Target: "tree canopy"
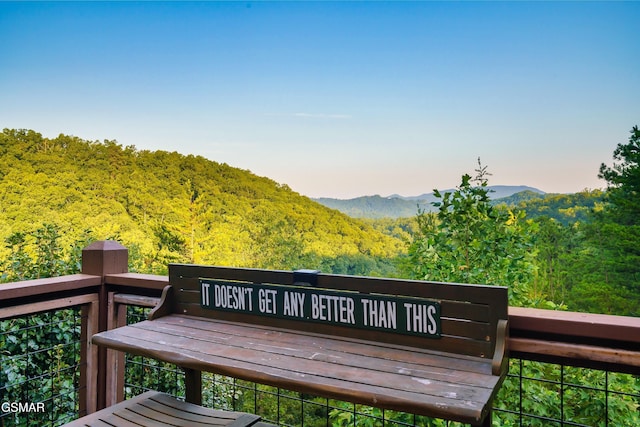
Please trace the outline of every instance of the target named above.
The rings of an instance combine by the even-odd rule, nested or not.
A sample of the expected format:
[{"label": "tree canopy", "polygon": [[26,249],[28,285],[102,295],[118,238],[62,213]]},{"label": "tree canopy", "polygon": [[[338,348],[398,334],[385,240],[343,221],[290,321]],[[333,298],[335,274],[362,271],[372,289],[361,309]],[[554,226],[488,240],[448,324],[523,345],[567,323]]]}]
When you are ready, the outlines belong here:
[{"label": "tree canopy", "polygon": [[584,229],[586,242],[584,255],[589,259],[582,264],[588,276],[576,286],[576,294],[581,297],[576,300],[578,309],[587,309],[598,301],[608,304],[604,307],[616,313],[640,315],[640,149],[640,130],[635,125],[631,131],[631,136],[626,144],[619,143],[613,153],[614,162],[610,167],[603,163],[599,171],[599,177],[607,180],[607,189],[602,208],[594,212],[593,219]]},{"label": "tree canopy", "polygon": [[467,174],[463,175],[461,184],[455,191],[442,193],[434,189],[434,195],[441,200],[432,204],[439,209],[436,214],[422,213],[418,216],[419,229],[409,250],[411,272],[415,278],[436,281],[508,286],[510,290],[510,303],[516,305],[537,305],[540,298],[532,290],[534,267],[532,232],[530,224],[524,221],[524,212],[492,205],[489,196],[487,176],[487,168],[478,162],[475,179]]},{"label": "tree canopy", "polygon": [[640,225],[640,130],[638,126],[634,126],[627,144],[618,144],[613,154],[614,163],[611,167],[603,163],[600,168],[599,177],[607,181],[607,199],[609,203],[607,213],[612,220],[621,225],[633,226]]},{"label": "tree canopy", "polygon": [[[325,207],[267,178],[201,157],[173,152],[139,150],[132,146],[124,147],[114,141],[86,141],[76,137],[63,135],[49,139],[34,131],[5,129],[0,135],[0,239],[5,242],[25,240],[22,244],[28,254],[34,255],[33,232],[47,224],[54,227],[60,235],[60,245],[66,249],[81,239],[117,239],[130,249],[133,270],[165,273],[167,264],[173,261],[266,268],[313,268],[332,265],[332,258],[338,263],[373,264],[372,274],[392,274],[387,261],[406,251],[401,240],[376,230],[371,225]],[[8,243],[0,251],[0,259],[8,259],[17,249],[17,245]]]}]

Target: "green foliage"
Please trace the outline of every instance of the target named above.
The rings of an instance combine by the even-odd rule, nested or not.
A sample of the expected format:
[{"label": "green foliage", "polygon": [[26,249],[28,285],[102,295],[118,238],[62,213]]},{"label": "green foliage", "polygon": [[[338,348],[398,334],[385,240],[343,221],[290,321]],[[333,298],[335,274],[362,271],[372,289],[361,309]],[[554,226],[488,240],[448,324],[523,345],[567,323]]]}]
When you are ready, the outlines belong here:
[{"label": "green foliage", "polygon": [[529,361],[512,361],[510,363],[510,373],[499,392],[495,404],[495,418],[500,426],[516,426],[525,425],[535,427],[545,427],[553,424],[550,419],[575,423],[586,426],[631,426],[640,425],[640,415],[638,403],[638,378],[630,374],[609,373],[602,371]]},{"label": "green foliage", "polygon": [[436,419],[395,411],[384,411],[378,408],[362,405],[355,405],[345,402],[335,402],[336,407],[330,411],[329,418],[333,427],[348,427],[352,426],[361,427],[367,427],[400,426],[413,425],[427,427],[460,427],[464,425],[456,422],[450,422],[440,419]]},{"label": "green foliage", "polygon": [[476,176],[473,180],[469,174],[463,175],[461,184],[456,191],[442,194],[435,189],[434,194],[442,201],[433,203],[438,209],[437,214],[420,213],[418,217],[419,231],[409,249],[409,268],[413,277],[424,280],[508,286],[510,290],[510,304],[515,305],[537,306],[543,300],[542,295],[534,293],[532,286],[534,272],[532,235],[534,230],[533,224],[525,221],[523,212],[496,207],[491,204],[487,187],[487,170],[479,163]]},{"label": "green foliage", "polygon": [[[159,151],[154,152],[121,146],[116,141],[91,142],[63,135],[50,140],[33,131],[4,129],[0,138],[0,240],[31,233],[34,226],[54,225],[60,236],[59,244],[64,247],[83,239],[87,229],[95,239],[116,239],[131,250],[131,270],[164,274],[169,262],[185,262],[259,268],[312,268],[342,257],[365,257],[375,263],[402,255],[405,251],[404,243],[396,237],[376,230],[371,224],[355,220],[303,197],[287,187],[244,171],[197,156]],[[0,259],[15,255],[9,247],[0,251]]]},{"label": "green foliage", "polygon": [[611,167],[602,163],[598,176],[606,180],[608,185],[607,192],[607,199],[609,203],[606,213],[615,223],[626,226],[640,225],[640,130],[638,126],[634,126],[627,144],[618,144],[613,154],[614,163]]},{"label": "green foliage", "polygon": [[563,225],[567,226],[578,222],[585,222],[590,220],[592,211],[602,205],[605,193],[601,190],[584,190],[580,192],[572,194],[548,194],[544,195],[536,194],[529,197],[516,197],[522,194],[519,193],[511,197],[499,200],[498,205],[503,205],[525,211],[528,219],[547,218],[551,218]]},{"label": "green foliage", "polygon": [[397,262],[384,258],[359,255],[344,255],[333,258],[325,258],[313,267],[321,271],[328,271],[334,274],[356,275],[361,276],[384,277],[394,277],[398,271]]},{"label": "green foliage", "polygon": [[580,272],[576,271],[577,261],[581,256],[581,251],[583,246],[584,234],[580,222],[569,225],[564,225],[552,218],[542,216],[535,219],[536,229],[535,249],[536,257],[536,274],[534,288],[547,295],[550,300],[562,306],[569,297],[569,293],[573,287],[575,279]]},{"label": "green foliage", "polygon": [[93,239],[90,232],[85,232],[81,238],[65,248],[61,246],[62,237],[58,227],[49,223],[44,224],[27,232],[14,232],[5,238],[5,247],[8,251],[8,255],[4,259],[0,259],[0,283],[59,276],[79,272],[81,265],[81,252]]},{"label": "green foliage", "polygon": [[590,222],[581,227],[584,237],[581,253],[575,264],[581,268],[572,286],[569,303],[578,310],[604,313],[640,316],[640,131],[637,126],[632,129],[628,144],[619,144],[613,153],[614,163],[611,167],[601,164],[599,176],[607,181],[608,186],[603,205],[598,209],[594,209]]},{"label": "green foliage", "polygon": [[413,236],[418,230],[418,224],[414,215],[413,217],[401,218],[362,219],[362,221],[370,225],[375,229],[385,234],[401,240],[406,243],[410,242]]},{"label": "green foliage", "polygon": [[[78,309],[68,309],[0,321],[0,394],[2,402],[43,402],[48,409],[43,413],[21,413],[2,420],[3,424],[21,426],[41,424],[45,422],[56,424],[75,418],[78,410],[76,398],[80,372],[79,362],[80,346],[80,318]],[[2,269],[2,281],[15,281],[78,273],[81,249],[88,243],[88,238],[67,248],[61,247],[59,230],[51,224],[46,224],[30,232],[15,232],[4,240],[10,254],[0,265]]]},{"label": "green foliage", "polygon": [[0,321],[0,360],[2,368],[0,372],[0,394],[3,402],[45,402],[46,413],[19,413],[7,419],[7,425],[34,425],[44,421],[58,423],[74,417],[78,410],[76,395],[79,381],[80,369],[78,365],[78,357],[80,350],[80,324],[78,310],[63,310],[54,312],[8,320]]}]

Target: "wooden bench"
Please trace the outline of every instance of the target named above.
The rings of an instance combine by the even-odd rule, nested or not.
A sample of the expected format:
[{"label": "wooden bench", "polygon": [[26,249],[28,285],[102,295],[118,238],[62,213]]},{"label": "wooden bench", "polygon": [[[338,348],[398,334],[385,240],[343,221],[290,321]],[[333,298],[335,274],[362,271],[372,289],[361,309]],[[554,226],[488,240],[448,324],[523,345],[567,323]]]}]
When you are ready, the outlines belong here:
[{"label": "wooden bench", "polygon": [[185,368],[187,401],[200,404],[202,370],[300,392],[387,409],[462,422],[477,426],[491,426],[491,404],[508,370],[506,347],[508,294],[506,287],[496,287],[320,274],[309,271],[290,272],[186,265],[169,265],[169,285],[164,289],[161,302],[150,314],[149,320],[97,334],[93,338],[94,343],[118,350],[171,362]]},{"label": "wooden bench", "polygon": [[166,394],[153,391],[149,391],[135,397],[81,418],[65,425],[65,427],[128,427],[132,426],[159,427],[189,426],[232,427],[267,427],[271,425],[261,422],[259,416],[246,413],[214,410],[178,400]]}]

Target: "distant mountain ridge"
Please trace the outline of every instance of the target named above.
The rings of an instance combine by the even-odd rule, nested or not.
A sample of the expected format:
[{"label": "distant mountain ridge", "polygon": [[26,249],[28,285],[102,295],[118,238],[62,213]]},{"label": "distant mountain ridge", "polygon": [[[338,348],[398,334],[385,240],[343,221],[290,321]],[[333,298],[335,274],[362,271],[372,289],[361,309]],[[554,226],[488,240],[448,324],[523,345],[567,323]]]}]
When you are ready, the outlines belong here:
[{"label": "distant mountain ridge", "polygon": [[[416,215],[419,209],[429,212],[436,209],[431,205],[438,200],[432,192],[417,196],[405,197],[396,194],[386,197],[378,195],[370,196],[363,196],[350,199],[318,198],[312,199],[325,206],[339,211],[354,218],[370,218],[374,219],[411,217]],[[546,193],[538,189],[522,185],[518,186],[496,185],[487,187],[490,192],[490,196],[493,201],[504,201],[510,204],[509,200],[501,200],[510,198],[517,194],[524,193],[515,199],[535,197],[537,195],[544,196]],[[442,193],[456,191],[453,189],[441,190]]]},{"label": "distant mountain ridge", "polygon": [[[542,195],[547,194],[539,189],[523,185],[516,186],[502,185],[487,186],[492,200],[508,197],[514,194],[526,191],[531,191]],[[416,196],[405,197],[397,195],[389,196],[390,197],[395,197],[407,200],[428,200],[435,199],[432,192]],[[440,190],[441,193],[455,191],[455,189],[451,188],[452,189]]]}]

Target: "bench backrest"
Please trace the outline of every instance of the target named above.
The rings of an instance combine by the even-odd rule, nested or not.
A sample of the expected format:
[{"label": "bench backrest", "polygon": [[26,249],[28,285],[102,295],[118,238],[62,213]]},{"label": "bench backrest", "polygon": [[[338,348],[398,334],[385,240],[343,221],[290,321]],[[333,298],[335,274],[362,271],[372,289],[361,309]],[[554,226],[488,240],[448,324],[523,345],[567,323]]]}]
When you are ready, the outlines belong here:
[{"label": "bench backrest", "polygon": [[508,302],[507,287],[499,287],[324,274],[302,271],[298,272],[171,264],[169,268],[169,282],[173,287],[168,310],[174,313],[326,334],[428,349],[492,359],[495,355],[496,343],[505,340],[500,335],[498,324],[506,325]]}]

